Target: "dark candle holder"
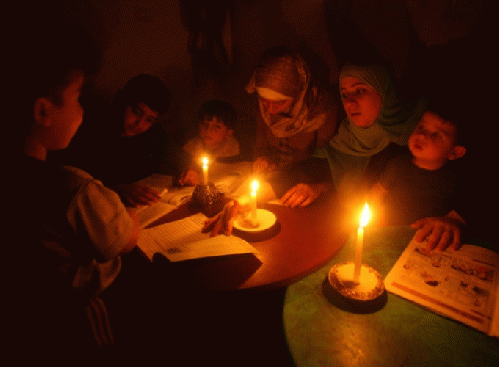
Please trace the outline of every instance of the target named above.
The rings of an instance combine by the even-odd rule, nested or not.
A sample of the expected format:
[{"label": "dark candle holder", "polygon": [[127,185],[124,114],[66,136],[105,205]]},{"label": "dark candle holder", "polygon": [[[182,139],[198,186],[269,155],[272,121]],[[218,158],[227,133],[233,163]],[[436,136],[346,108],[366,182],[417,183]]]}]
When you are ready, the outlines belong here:
[{"label": "dark candle holder", "polygon": [[192,197],[192,202],[197,205],[204,209],[209,211],[209,209],[217,207],[220,202],[222,195],[211,181],[207,184],[200,184],[196,186],[193,192]]}]

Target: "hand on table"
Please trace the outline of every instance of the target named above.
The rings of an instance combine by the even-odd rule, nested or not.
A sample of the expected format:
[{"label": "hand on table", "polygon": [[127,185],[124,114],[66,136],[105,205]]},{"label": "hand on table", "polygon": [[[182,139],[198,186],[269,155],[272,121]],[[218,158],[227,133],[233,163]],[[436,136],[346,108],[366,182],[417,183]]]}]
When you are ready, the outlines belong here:
[{"label": "hand on table", "polygon": [[215,216],[206,220],[203,229],[202,227],[202,232],[211,231],[209,236],[215,236],[221,234],[230,235],[232,231],[233,227],[234,219],[239,213],[244,212],[249,210],[249,205],[244,205],[240,204],[238,200],[232,200],[224,206],[223,210]]},{"label": "hand on table", "polygon": [[269,173],[275,170],[276,166],[276,165],[271,163],[264,157],[258,157],[253,163],[253,172],[256,174],[265,175],[263,174]]},{"label": "hand on table", "polygon": [[417,242],[421,242],[427,239],[427,250],[432,250],[436,248],[436,250],[441,251],[445,250],[449,245],[453,250],[458,250],[461,244],[461,234],[463,223],[457,219],[446,217],[428,217],[419,220],[411,224],[411,228],[418,229],[414,237]]},{"label": "hand on table", "polygon": [[157,202],[160,198],[160,194],[155,190],[149,187],[136,184],[119,184],[114,187],[115,191],[119,194],[126,206],[135,207],[139,205],[151,205]]},{"label": "hand on table", "polygon": [[303,207],[308,205],[318,198],[323,192],[327,191],[327,184],[309,184],[299,183],[286,192],[280,200],[283,205],[294,207],[299,206]]},{"label": "hand on table", "polygon": [[201,183],[201,178],[199,173],[195,170],[191,168],[182,173],[182,174],[179,180],[179,184],[183,186],[195,186]]}]

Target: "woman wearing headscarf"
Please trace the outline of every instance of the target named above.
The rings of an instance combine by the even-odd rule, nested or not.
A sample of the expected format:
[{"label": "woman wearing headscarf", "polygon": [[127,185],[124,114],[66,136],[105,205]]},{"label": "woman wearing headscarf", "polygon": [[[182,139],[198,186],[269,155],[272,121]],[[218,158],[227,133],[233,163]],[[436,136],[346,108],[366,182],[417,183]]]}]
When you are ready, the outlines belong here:
[{"label": "woman wearing headscarf", "polygon": [[339,104],[330,93],[313,82],[308,66],[300,55],[283,46],[279,46],[268,49],[263,55],[245,90],[251,94],[256,92],[258,99],[257,110],[255,159],[253,165],[254,172],[269,175],[269,181],[277,197],[282,197],[283,203],[291,206],[306,205],[323,191],[317,185],[300,183],[310,179],[303,169],[303,164],[311,155],[315,149],[326,144],[337,130]]},{"label": "woman wearing headscarf", "polygon": [[419,121],[426,108],[426,102],[421,99],[405,102],[399,99],[392,79],[387,68],[380,64],[372,65],[360,65],[346,64],[340,72],[340,93],[346,116],[339,126],[338,132],[323,149],[319,149],[315,154],[328,159],[335,188],[341,191],[355,189],[361,181],[367,174],[371,180],[382,170],[384,164],[392,156],[394,151],[401,151],[396,147],[407,146],[409,136]]}]

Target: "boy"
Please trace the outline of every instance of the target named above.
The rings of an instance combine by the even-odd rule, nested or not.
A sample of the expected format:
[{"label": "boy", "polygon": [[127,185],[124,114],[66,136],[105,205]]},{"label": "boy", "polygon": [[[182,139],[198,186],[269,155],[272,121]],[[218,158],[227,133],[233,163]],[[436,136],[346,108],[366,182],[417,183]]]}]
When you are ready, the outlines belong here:
[{"label": "boy", "polygon": [[10,230],[16,233],[16,241],[9,247],[12,297],[15,324],[10,340],[17,347],[22,348],[39,360],[43,360],[39,353],[63,359],[68,354],[83,350],[90,351],[86,348],[113,344],[113,335],[109,326],[106,308],[99,295],[114,282],[121,268],[121,256],[135,248],[138,235],[138,222],[125,207],[116,193],[104,186],[85,172],[75,168],[56,165],[47,160],[48,152],[66,148],[82,122],[83,112],[79,99],[85,77],[83,61],[88,50],[81,49],[78,40],[66,29],[47,29],[46,25],[40,27],[19,44],[17,69],[11,69],[15,80],[8,80],[10,105],[15,114],[12,118],[12,141],[19,145],[13,155],[17,164],[12,173],[13,186],[9,194],[16,202],[12,205]]},{"label": "boy", "polygon": [[189,168],[184,170],[179,181],[180,185],[187,185],[194,186],[200,183],[202,178],[199,172],[200,163],[198,163],[202,156],[207,155],[212,162],[216,160],[223,162],[227,162],[234,161],[235,157],[239,156],[240,152],[239,142],[233,135],[236,122],[236,113],[233,107],[229,103],[218,100],[211,100],[204,103],[200,108],[197,115],[198,121],[198,135],[190,140],[184,145],[183,150],[188,156],[187,160]]},{"label": "boy", "polygon": [[169,90],[159,78],[146,74],[140,74],[129,80],[123,88],[117,92],[112,108],[108,114],[104,113],[105,108],[94,106],[86,116],[85,121],[66,152],[58,154],[59,161],[65,164],[69,164],[83,169],[117,192],[125,204],[132,207],[139,205],[154,204],[159,198],[158,192],[147,187],[135,184],[139,180],[159,171],[167,146],[167,135],[158,120],[169,108],[171,98]]},{"label": "boy", "polygon": [[458,142],[458,128],[455,123],[448,120],[437,113],[427,110],[409,138],[408,145],[411,155],[397,157],[390,162],[378,181],[371,190],[372,200],[376,203],[384,205],[386,223],[391,225],[402,224],[410,224],[416,229],[420,229],[416,235],[415,240],[421,241],[427,238],[429,250],[435,247],[441,251],[450,244],[452,248],[457,249],[460,243],[461,227],[466,224],[455,210],[458,182],[456,173],[448,162],[461,158],[467,150]]}]

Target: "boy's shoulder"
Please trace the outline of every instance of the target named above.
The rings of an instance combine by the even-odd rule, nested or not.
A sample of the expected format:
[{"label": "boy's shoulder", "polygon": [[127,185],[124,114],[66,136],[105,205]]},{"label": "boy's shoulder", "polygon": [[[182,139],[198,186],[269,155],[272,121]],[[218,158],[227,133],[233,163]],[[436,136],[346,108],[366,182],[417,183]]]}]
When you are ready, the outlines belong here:
[{"label": "boy's shoulder", "polygon": [[83,170],[73,166],[62,165],[58,167],[58,180],[62,190],[74,194],[83,187],[87,185],[91,184],[99,186],[104,186],[101,181],[100,181],[87,172]]}]

